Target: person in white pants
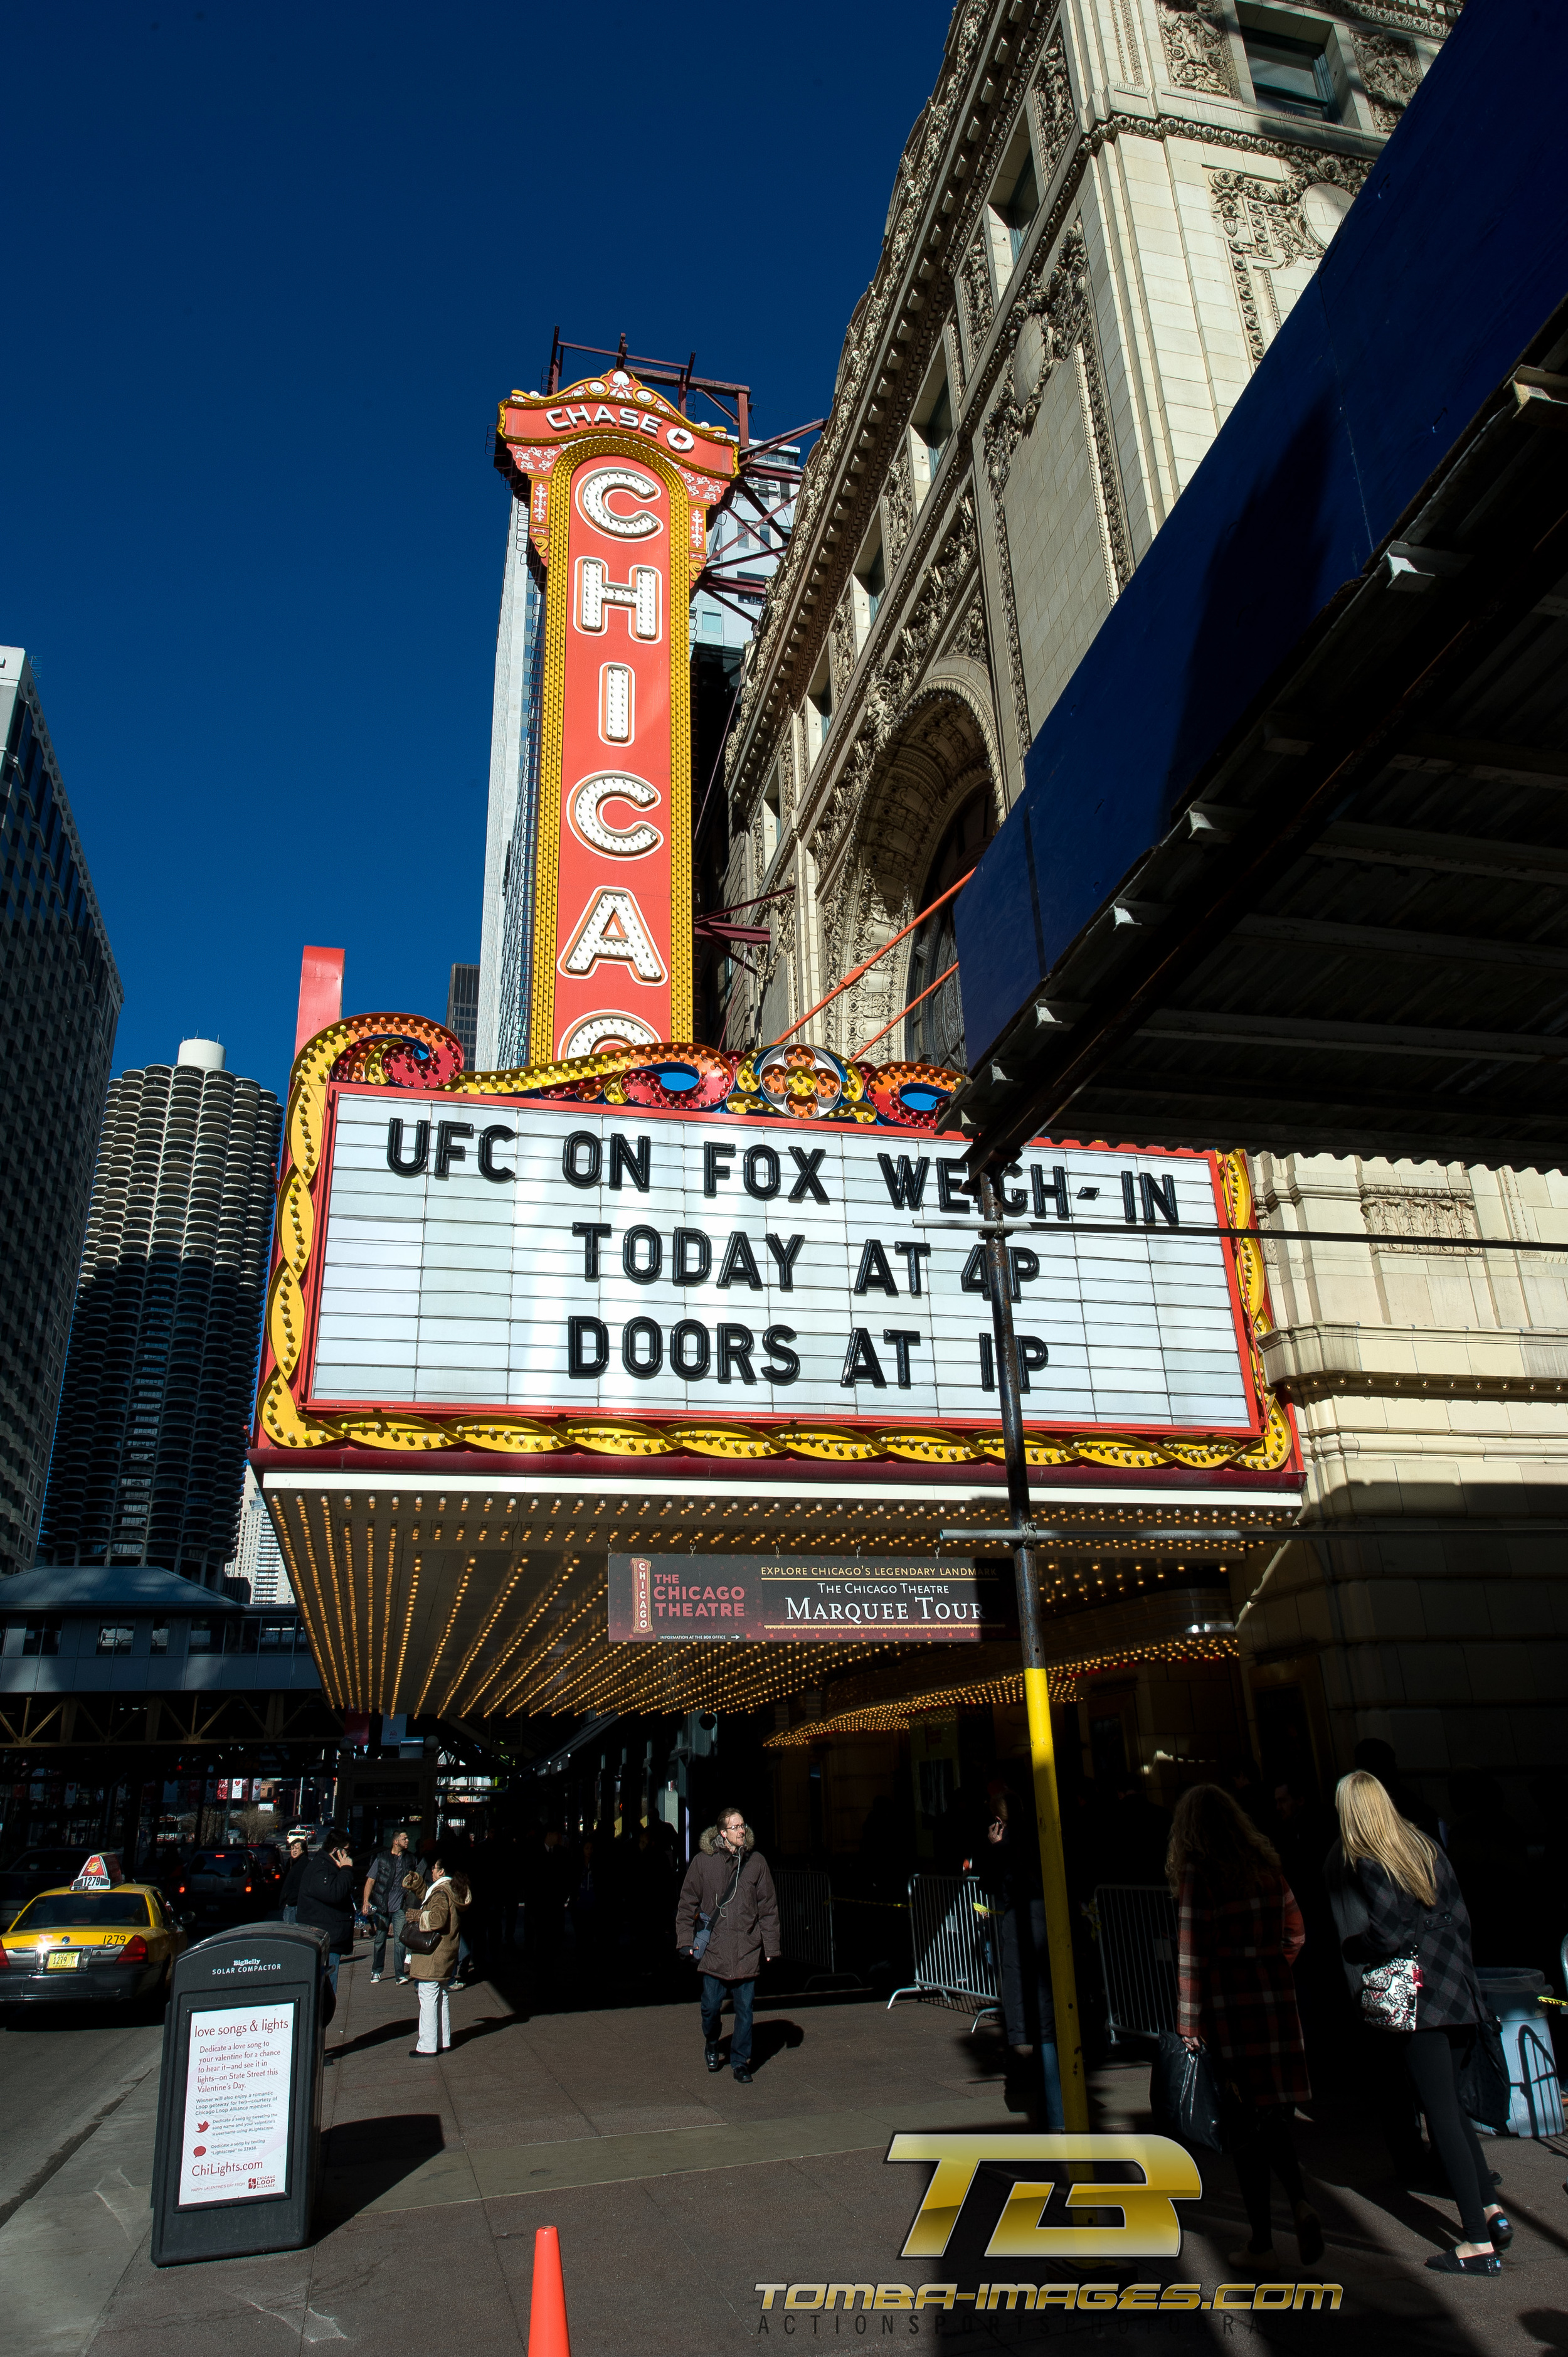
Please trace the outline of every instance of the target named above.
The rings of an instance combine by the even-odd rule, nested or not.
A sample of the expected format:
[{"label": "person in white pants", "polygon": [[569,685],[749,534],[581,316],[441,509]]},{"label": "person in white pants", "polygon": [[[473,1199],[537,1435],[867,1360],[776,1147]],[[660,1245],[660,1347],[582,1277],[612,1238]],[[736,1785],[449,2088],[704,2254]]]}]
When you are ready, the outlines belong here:
[{"label": "person in white pants", "polygon": [[411,1972],[419,1990],[419,2040],[410,2055],[428,2059],[446,2050],[451,2044],[449,1994],[456,1972],[460,1933],[459,1914],[467,1902],[467,1885],[453,1882],[437,1854],[432,1862],[431,1880],[417,1921],[421,1932],[440,1934],[431,1953],[411,1953]]}]

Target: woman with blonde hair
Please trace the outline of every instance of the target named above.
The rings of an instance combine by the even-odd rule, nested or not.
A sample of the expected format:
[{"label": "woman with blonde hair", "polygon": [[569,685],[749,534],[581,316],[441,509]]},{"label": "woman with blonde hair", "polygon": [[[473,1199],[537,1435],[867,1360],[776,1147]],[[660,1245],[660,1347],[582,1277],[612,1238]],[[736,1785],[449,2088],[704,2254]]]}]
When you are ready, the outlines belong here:
[{"label": "woman with blonde hair", "polygon": [[1375,1971],[1399,1962],[1414,1964],[1413,1975],[1381,1976],[1393,1984],[1393,1995],[1379,1998],[1363,1975],[1363,2009],[1382,2033],[1402,2039],[1406,2067],[1460,2213],[1462,2238],[1452,2250],[1428,2258],[1427,2266],[1436,2272],[1496,2276],[1514,2230],[1500,2206],[1493,2201],[1490,2172],[1459,2095],[1459,2073],[1476,2041],[1484,2011],[1472,1958],[1469,1918],[1454,1870],[1443,1849],[1400,1813],[1378,1777],[1358,1769],[1341,1778],[1335,1792],[1344,1859],[1367,1908],[1367,1930],[1343,1941],[1344,1956]]},{"label": "woman with blonde hair", "polygon": [[1229,1792],[1213,1784],[1185,1791],[1176,1806],[1165,1868],[1178,1910],[1178,2030],[1190,2050],[1211,2048],[1221,2093],[1224,2124],[1251,2228],[1250,2244],[1230,2255],[1230,2265],[1256,2269],[1280,2267],[1273,2244],[1270,2175],[1278,2175],[1291,2205],[1302,2266],[1316,2266],[1324,2248],[1321,2225],[1305,2195],[1290,2126],[1296,2104],[1311,2097],[1291,1966],[1305,1940],[1301,1915],[1273,1848]]}]

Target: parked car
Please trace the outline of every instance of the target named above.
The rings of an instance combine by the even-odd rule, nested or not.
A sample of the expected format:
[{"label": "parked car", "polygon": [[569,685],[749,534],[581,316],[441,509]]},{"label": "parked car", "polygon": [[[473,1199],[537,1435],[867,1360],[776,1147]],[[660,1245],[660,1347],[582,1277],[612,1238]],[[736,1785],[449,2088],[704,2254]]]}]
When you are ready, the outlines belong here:
[{"label": "parked car", "polygon": [[195,1851],[183,1871],[168,1886],[169,1901],[179,1915],[203,1932],[264,1914],[274,1907],[273,1889],[255,1870],[248,1850],[242,1846]]},{"label": "parked car", "polygon": [[[174,1961],[188,1943],[185,1928],[153,1885],[122,1882],[111,1889],[47,1890],[30,1898],[0,1942],[0,2003],[132,2001],[166,1996]],[[72,1851],[71,1858],[80,1865],[84,1853]]]},{"label": "parked car", "polygon": [[0,1874],[0,1926],[8,1925],[27,1900],[41,1892],[70,1882],[81,1869],[88,1854],[81,1846],[38,1847],[22,1850]]}]

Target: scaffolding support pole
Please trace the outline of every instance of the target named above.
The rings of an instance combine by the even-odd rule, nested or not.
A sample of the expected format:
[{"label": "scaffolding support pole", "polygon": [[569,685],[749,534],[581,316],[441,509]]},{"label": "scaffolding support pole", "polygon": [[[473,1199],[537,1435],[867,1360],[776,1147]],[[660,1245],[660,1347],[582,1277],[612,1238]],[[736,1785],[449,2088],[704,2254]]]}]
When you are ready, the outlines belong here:
[{"label": "scaffolding support pole", "polygon": [[[1068,2134],[1086,2134],[1090,2126],[1074,1964],[1070,1912],[1035,1548],[1025,1536],[1014,1552],[1035,1805],[1065,2129]],[[1032,1526],[1017,1349],[1012,1309],[1011,1276],[1001,1174],[982,1167],[978,1180],[993,1315],[997,1380],[1009,1503],[1014,1529],[1026,1534]]]}]

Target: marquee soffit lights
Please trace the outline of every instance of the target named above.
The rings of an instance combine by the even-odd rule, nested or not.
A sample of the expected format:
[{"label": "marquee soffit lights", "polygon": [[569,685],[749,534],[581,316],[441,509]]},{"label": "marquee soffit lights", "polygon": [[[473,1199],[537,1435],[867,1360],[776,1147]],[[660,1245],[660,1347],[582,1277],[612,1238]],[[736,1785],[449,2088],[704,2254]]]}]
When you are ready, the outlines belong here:
[{"label": "marquee soffit lights", "polygon": [[[697,1641],[632,1653],[609,1641],[603,1618],[606,1582],[596,1562],[576,1551],[585,1539],[607,1544],[590,1526],[605,1509],[589,1501],[569,1529],[549,1525],[560,1546],[560,1560],[539,1561],[537,1544],[500,1574],[482,1578],[471,1555],[443,1598],[433,1658],[417,1647],[424,1676],[417,1695],[402,1684],[429,1577],[426,1557],[416,1548],[403,1559],[406,1595],[398,1593],[398,1523],[368,1514],[356,1525],[351,1496],[277,1498],[283,1546],[330,1699],[341,1707],[419,1708],[431,1699],[463,1717],[507,1717],[591,1708],[760,1708],[865,1666],[885,1669],[914,1654],[896,1642],[768,1646]],[[1047,1605],[1072,1609],[1109,1598],[1133,1603],[1144,1594],[1181,1592],[1183,1566],[1150,1564],[1135,1556],[1063,1568],[1047,1557],[1042,1582]],[[1071,1695],[1070,1680],[1122,1660],[1215,1661],[1235,1652],[1229,1631],[1207,1627],[1056,1666],[1059,1699]],[[1226,1562],[1278,1544],[1282,1527],[1250,1513],[1240,1544],[1230,1530],[1223,1560],[1201,1567],[1222,1578]],[[336,1539],[337,1583],[316,1580],[318,1542],[334,1513],[340,1517]],[[907,1703],[854,1706],[883,1716],[855,1725],[894,1725],[886,1713],[937,1706],[918,1695]],[[494,1501],[420,1498],[413,1504],[494,1512]],[[877,1549],[910,1554],[918,1544],[902,1533],[877,1532]],[[757,1553],[778,1550],[777,1532],[736,1533]],[[514,1596],[521,1625],[494,1634]],[[983,1675],[961,1692],[984,1700],[994,1681]],[[1095,1510],[1108,1537],[1125,1512]],[[881,1522],[897,1509],[878,1507],[854,1519]],[[633,1521],[628,1544],[654,1543]],[[690,1549],[694,1570],[713,1547]],[[832,1510],[814,1504],[811,1519],[822,1521]]]}]

